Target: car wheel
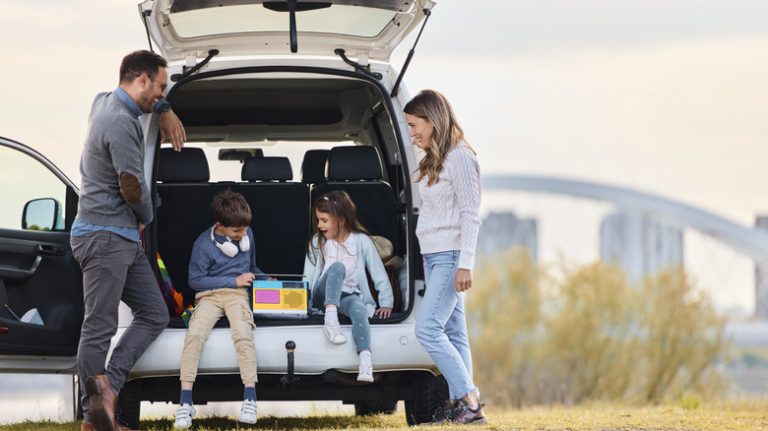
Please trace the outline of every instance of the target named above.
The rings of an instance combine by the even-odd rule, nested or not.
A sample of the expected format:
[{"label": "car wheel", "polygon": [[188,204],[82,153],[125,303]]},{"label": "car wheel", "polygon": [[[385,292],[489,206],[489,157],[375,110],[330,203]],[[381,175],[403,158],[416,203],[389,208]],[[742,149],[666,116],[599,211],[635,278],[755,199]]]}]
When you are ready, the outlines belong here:
[{"label": "car wheel", "polygon": [[380,414],[394,414],[397,409],[397,401],[359,401],[354,403],[355,409],[355,414],[358,416],[364,416]]},{"label": "car wheel", "polygon": [[140,407],[141,402],[140,395],[140,386],[138,381],[130,381],[125,384],[119,396],[117,406],[117,420],[131,429],[139,429]]},{"label": "car wheel", "polygon": [[434,414],[439,408],[443,408],[446,400],[448,400],[448,386],[445,377],[426,374],[416,379],[411,401],[406,399],[405,406],[407,423],[412,426],[432,422]]}]

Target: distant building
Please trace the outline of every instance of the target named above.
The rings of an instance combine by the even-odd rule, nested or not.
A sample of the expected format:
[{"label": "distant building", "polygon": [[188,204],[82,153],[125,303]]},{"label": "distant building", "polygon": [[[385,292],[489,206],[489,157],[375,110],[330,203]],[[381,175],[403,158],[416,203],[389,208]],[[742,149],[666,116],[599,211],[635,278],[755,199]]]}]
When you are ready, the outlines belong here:
[{"label": "distant building", "polygon": [[663,224],[636,213],[621,213],[608,214],[602,221],[600,228],[600,256],[603,261],[619,264],[624,268],[631,282],[639,282],[644,276],[654,274],[670,266],[683,266],[684,250],[683,233],[680,229]]},{"label": "distant building", "polygon": [[515,247],[523,247],[528,250],[533,261],[537,262],[538,250],[538,225],[536,219],[521,219],[511,212],[491,212],[482,222],[479,233],[477,248],[477,255],[492,256]]},{"label": "distant building", "polygon": [[[768,319],[768,268],[762,266],[756,262],[755,267],[755,317],[763,319]],[[757,216],[755,223],[755,229],[768,230],[768,216]]]}]

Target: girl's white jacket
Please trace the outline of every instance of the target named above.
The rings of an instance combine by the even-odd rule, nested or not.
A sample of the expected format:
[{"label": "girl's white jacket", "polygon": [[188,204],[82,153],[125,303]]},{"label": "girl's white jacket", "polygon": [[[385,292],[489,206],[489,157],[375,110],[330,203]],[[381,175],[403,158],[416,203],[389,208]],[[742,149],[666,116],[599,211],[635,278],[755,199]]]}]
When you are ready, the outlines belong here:
[{"label": "girl's white jacket", "polygon": [[[350,233],[350,240],[354,242],[358,251],[357,262],[357,278],[363,300],[365,304],[368,317],[372,317],[376,309],[376,303],[368,287],[368,281],[365,270],[367,269],[378,293],[379,306],[383,308],[393,308],[393,294],[391,285],[385,269],[373,242],[368,235],[361,233]],[[323,273],[324,262],[318,247],[318,238],[316,234],[312,239],[309,251],[305,254],[304,274],[309,280],[309,285],[312,290]]]}]

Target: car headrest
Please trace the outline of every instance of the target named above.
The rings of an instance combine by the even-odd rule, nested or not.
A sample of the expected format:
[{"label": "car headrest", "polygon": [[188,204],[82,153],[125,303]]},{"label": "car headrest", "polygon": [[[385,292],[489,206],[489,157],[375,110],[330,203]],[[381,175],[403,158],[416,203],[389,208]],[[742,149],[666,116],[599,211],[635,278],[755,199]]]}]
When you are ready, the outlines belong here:
[{"label": "car headrest", "polygon": [[264,156],[263,150],[260,148],[254,148],[252,149],[221,149],[218,156],[219,160],[238,160],[242,162],[245,158],[251,157],[255,157],[259,158]]},{"label": "car headrest", "polygon": [[363,180],[381,180],[383,176],[381,164],[376,148],[372,146],[346,146],[342,147],[335,147],[330,150],[326,166],[326,176],[328,181]]},{"label": "car headrest", "polygon": [[286,157],[265,157],[259,158],[255,157],[245,158],[241,173],[241,179],[244,181],[291,181],[293,178],[293,174],[289,159]]},{"label": "car headrest", "polygon": [[319,150],[308,150],[304,155],[301,168],[301,181],[304,183],[308,183],[313,184],[320,183],[325,181],[325,174],[326,162],[328,158],[329,150],[317,149]]},{"label": "car headrest", "polygon": [[165,183],[198,182],[208,182],[210,178],[209,168],[206,156],[202,148],[196,148],[186,147],[177,152],[172,148],[161,148],[159,158],[157,180]]}]

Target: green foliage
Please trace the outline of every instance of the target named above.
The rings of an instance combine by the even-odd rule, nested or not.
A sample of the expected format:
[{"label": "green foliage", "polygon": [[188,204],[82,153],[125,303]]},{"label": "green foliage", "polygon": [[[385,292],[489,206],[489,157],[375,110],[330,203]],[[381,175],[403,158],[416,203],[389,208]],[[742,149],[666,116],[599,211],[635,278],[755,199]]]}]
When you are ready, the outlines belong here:
[{"label": "green foliage", "polygon": [[694,393],[685,393],[681,398],[681,407],[685,410],[695,410],[701,407],[702,402],[700,397]]},{"label": "green foliage", "polygon": [[672,268],[644,280],[641,286],[631,287],[620,268],[599,263],[570,268],[562,264],[552,268],[537,268],[524,250],[513,250],[494,262],[484,262],[475,273],[475,287],[468,294],[468,314],[474,358],[475,379],[485,398],[495,405],[518,406],[541,403],[575,404],[588,400],[619,400],[627,402],[657,403],[682,399],[684,393],[697,393],[707,397],[717,392],[721,386],[713,366],[725,347],[723,339],[724,319],[717,314],[706,296],[697,292],[683,270]]}]

